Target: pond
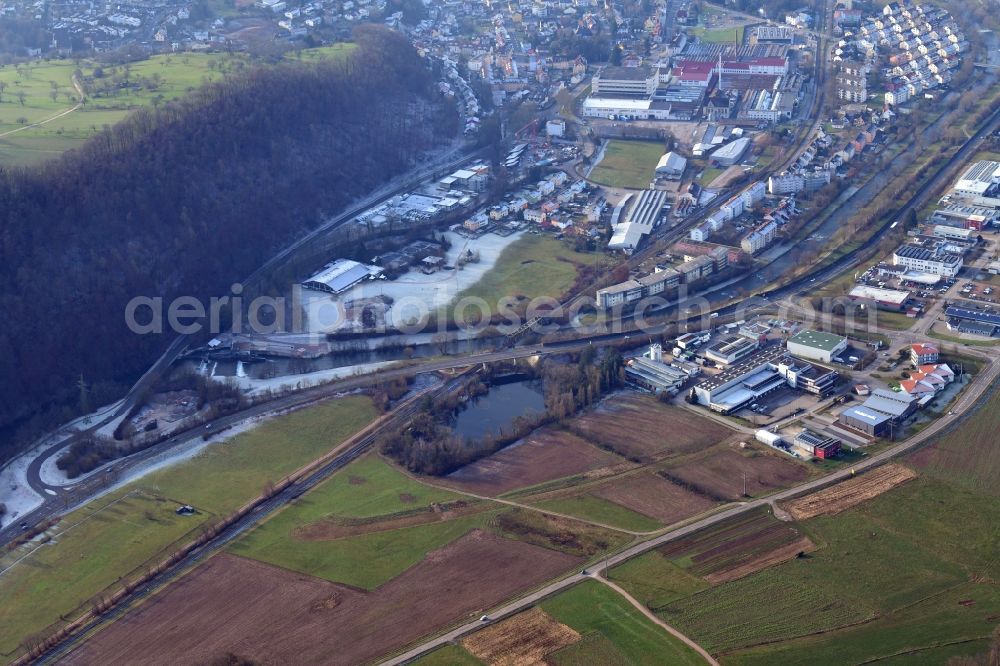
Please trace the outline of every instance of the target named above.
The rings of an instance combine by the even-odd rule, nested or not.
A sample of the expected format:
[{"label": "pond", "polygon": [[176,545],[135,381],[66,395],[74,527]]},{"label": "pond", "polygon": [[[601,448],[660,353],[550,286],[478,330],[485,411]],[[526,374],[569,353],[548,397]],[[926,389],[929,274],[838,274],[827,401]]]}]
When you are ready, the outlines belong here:
[{"label": "pond", "polygon": [[503,428],[507,428],[517,417],[532,414],[542,415],[545,410],[543,390],[541,380],[521,380],[505,383],[492,385],[488,393],[473,399],[460,410],[454,419],[453,428],[456,434],[465,439],[477,440],[489,433],[496,435]]}]

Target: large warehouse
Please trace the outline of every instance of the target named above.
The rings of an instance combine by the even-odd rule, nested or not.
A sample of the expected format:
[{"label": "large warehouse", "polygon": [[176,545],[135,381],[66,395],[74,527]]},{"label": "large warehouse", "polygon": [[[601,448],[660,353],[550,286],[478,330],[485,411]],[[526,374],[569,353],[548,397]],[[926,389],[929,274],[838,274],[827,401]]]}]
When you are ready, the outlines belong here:
[{"label": "large warehouse", "polygon": [[338,259],[326,266],[320,271],[303,282],[304,287],[336,294],[342,293],[363,280],[381,275],[383,270],[376,266],[367,266],[351,260],[343,259]]},{"label": "large warehouse", "polygon": [[945,312],[947,319],[947,326],[951,330],[990,337],[994,336],[1000,328],[1000,314],[989,311],[957,307],[948,307]]},{"label": "large warehouse", "polygon": [[623,250],[630,253],[638,246],[642,239],[646,236],[660,223],[666,199],[666,192],[655,190],[645,190],[636,198],[631,199],[631,204],[621,221],[614,224],[612,236],[607,247],[612,250]]},{"label": "large warehouse", "polygon": [[880,412],[860,406],[854,406],[841,413],[838,422],[853,429],[873,437],[882,437],[889,434],[892,426],[891,417]]},{"label": "large warehouse", "polygon": [[832,359],[848,348],[847,338],[830,333],[810,330],[803,330],[787,341],[786,345],[789,352],[796,357],[822,362],[831,363]]},{"label": "large warehouse", "polygon": [[967,169],[955,184],[953,189],[958,193],[976,196],[984,196],[1000,184],[1000,162],[982,160],[976,162]]},{"label": "large warehouse", "polygon": [[731,166],[739,162],[750,145],[751,141],[749,137],[742,137],[715,150],[710,157],[711,161],[716,163],[720,166],[725,167]]},{"label": "large warehouse", "polygon": [[849,296],[852,301],[858,302],[881,309],[896,311],[902,311],[911,295],[908,291],[885,289],[862,285],[858,285],[849,292]]},{"label": "large warehouse", "polygon": [[661,157],[655,169],[656,176],[671,179],[680,179],[686,168],[687,160],[682,156],[674,152],[668,152]]}]

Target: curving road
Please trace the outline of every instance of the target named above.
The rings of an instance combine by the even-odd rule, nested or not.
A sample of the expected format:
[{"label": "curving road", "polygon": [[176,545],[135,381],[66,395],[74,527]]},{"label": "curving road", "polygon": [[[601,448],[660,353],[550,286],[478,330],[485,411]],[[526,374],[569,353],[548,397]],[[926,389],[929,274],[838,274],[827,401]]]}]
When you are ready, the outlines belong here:
[{"label": "curving road", "polygon": [[[667,532],[659,536],[628,548],[606,560],[602,567],[606,570],[676,539],[696,532],[725,520],[776,502],[814,491],[864,472],[906,453],[938,434],[960,423],[978,402],[988,397],[987,390],[1000,378],[1000,363],[991,362],[989,366],[975,378],[954,406],[955,415],[942,417],[916,435],[880,453],[867,458],[848,469],[844,469],[787,490],[753,500]],[[530,607],[589,578],[588,574],[577,572],[490,612],[489,617],[491,622],[514,614]],[[386,666],[406,664],[431,651],[455,641],[483,626],[482,621],[473,621],[454,628],[403,653],[382,662]]]}]

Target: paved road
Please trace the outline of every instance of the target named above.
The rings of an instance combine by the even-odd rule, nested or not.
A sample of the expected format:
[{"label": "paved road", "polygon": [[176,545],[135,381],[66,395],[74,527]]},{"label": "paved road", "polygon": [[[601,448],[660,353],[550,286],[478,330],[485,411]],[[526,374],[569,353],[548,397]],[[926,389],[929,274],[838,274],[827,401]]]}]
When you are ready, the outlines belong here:
[{"label": "paved road", "polygon": [[[844,469],[787,490],[766,497],[758,498],[665,533],[660,536],[632,546],[609,558],[601,566],[608,569],[669,542],[736,516],[782,500],[811,492],[878,466],[913,449],[961,420],[1000,376],[1000,363],[994,362],[975,378],[961,398],[954,405],[955,416],[944,416],[913,437],[886,450],[861,461],[849,469]],[[489,613],[490,620],[494,621],[529,608],[544,599],[569,588],[588,578],[586,574],[577,572]],[[457,627],[437,637],[383,662],[387,666],[405,664],[433,650],[448,644],[482,627],[484,622],[472,621]]]}]

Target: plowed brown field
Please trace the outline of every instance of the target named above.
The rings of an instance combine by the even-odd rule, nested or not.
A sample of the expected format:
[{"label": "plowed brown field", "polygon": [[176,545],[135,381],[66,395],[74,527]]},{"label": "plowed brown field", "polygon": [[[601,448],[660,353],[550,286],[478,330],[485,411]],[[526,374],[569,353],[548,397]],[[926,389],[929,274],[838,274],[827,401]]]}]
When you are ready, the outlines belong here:
[{"label": "plowed brown field", "polygon": [[722,450],[700,459],[694,460],[659,472],[665,478],[707,498],[718,501],[731,501],[739,499],[743,493],[745,473],[747,495],[757,496],[765,492],[788,486],[805,479],[809,474],[807,468],[788,459],[768,454],[745,456],[730,450]]},{"label": "plowed brown field", "polygon": [[545,428],[531,434],[522,441],[456,471],[444,478],[434,481],[462,490],[488,496],[495,496],[512,490],[621,463],[622,459],[609,452],[600,449],[571,433],[554,429]]},{"label": "plowed brown field", "polygon": [[491,666],[532,666],[543,663],[542,658],[548,654],[580,640],[580,634],[571,628],[558,622],[538,607],[536,607],[473,634],[462,641],[463,646],[475,656]]},{"label": "plowed brown field", "polygon": [[479,612],[518,592],[569,569],[580,560],[562,553],[476,530],[441,549],[428,554],[424,561],[369,593],[228,554],[219,554],[160,594],[89,640],[64,660],[71,664],[141,664],[145,666],[208,663],[228,653],[270,664],[359,664],[405,645],[436,629]]},{"label": "plowed brown field", "polygon": [[694,452],[718,443],[734,434],[733,430],[712,420],[680,407],[664,405],[651,396],[636,394],[621,394],[605,400],[595,409],[571,421],[569,427],[576,433],[633,461],[646,462],[678,454]]},{"label": "plowed brown field", "polygon": [[917,477],[917,473],[909,468],[896,464],[889,464],[877,468],[858,477],[852,478],[806,496],[791,501],[782,505],[796,520],[803,520],[817,516],[839,513],[857,505]]},{"label": "plowed brown field", "polygon": [[632,474],[602,487],[593,493],[596,495],[658,520],[667,525],[680,521],[707,510],[713,506],[714,502],[707,498],[650,473]]}]

